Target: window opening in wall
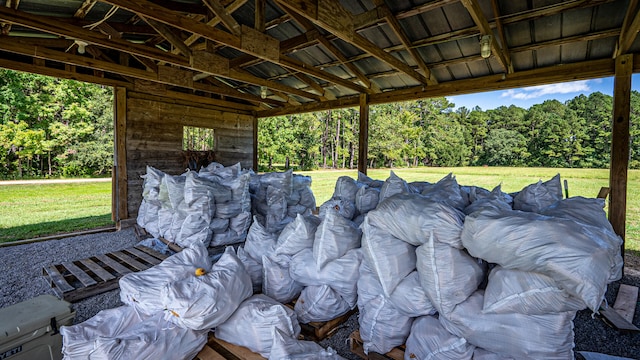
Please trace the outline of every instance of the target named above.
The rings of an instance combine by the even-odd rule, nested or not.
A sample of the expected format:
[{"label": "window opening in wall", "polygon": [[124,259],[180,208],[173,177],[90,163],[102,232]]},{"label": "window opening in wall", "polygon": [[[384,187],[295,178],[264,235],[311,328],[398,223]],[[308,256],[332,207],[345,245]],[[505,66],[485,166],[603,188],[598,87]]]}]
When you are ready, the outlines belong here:
[{"label": "window opening in wall", "polygon": [[214,147],[215,144],[214,129],[188,126],[183,126],[183,146],[185,167],[196,171],[200,169],[200,167],[205,167],[215,160]]}]

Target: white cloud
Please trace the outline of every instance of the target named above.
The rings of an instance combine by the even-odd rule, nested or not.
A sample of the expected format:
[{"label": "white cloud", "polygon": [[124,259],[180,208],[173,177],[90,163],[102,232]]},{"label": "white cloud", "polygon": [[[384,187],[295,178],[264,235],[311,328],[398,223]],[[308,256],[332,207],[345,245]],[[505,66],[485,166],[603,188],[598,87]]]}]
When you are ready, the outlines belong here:
[{"label": "white cloud", "polygon": [[512,89],[502,92],[501,97],[507,97],[513,99],[523,100],[539,98],[546,95],[561,94],[573,93],[585,91],[589,91],[590,87],[587,80],[579,81],[546,85],[535,86],[518,89]]}]

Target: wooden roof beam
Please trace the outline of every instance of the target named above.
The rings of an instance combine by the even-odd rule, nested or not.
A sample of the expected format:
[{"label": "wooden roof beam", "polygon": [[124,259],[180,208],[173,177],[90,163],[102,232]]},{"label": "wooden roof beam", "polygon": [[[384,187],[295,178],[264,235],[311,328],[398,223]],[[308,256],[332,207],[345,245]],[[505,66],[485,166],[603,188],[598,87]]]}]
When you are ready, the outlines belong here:
[{"label": "wooden roof beam", "polygon": [[640,31],[640,11],[637,10],[638,0],[630,0],[623,22],[618,40],[613,54],[613,58],[626,54],[629,50],[633,42],[637,36],[638,31]]},{"label": "wooden roof beam", "polygon": [[185,44],[177,33],[164,24],[157,21],[153,19],[141,16],[144,20],[146,22],[152,27],[165,39],[173,46],[181,52],[185,56],[189,59],[192,55],[192,50]]},{"label": "wooden roof beam", "polygon": [[266,28],[266,0],[255,0],[254,28],[260,32],[265,32]]},{"label": "wooden roof beam", "polygon": [[338,59],[339,63],[347,67],[352,74],[357,77],[360,82],[366,87],[372,90],[373,93],[380,93],[380,88],[374,83],[351,62],[347,58],[340,50],[336,48],[334,44],[329,40],[322,36],[319,36],[318,39],[321,44],[331,53]]},{"label": "wooden roof beam", "polygon": [[513,73],[513,67],[508,53],[504,51],[498,44],[488,21],[481,9],[477,0],[461,0],[462,5],[465,7],[480,30],[481,35],[491,35],[491,46],[492,52],[497,58],[501,65],[507,73]]},{"label": "wooden roof beam", "polygon": [[352,44],[368,53],[392,67],[407,74],[422,84],[427,84],[427,79],[409,66],[392,55],[387,53],[369,40],[356,33],[353,24],[353,16],[336,0],[309,0],[303,4],[281,0],[275,0],[282,7],[288,7],[292,10],[311,21],[316,25],[332,33],[339,38]]},{"label": "wooden roof beam", "polygon": [[81,5],[76,11],[74,14],[74,18],[84,19],[85,17],[88,13],[93,8],[97,1],[98,0],[85,0]]},{"label": "wooden roof beam", "polygon": [[494,19],[498,33],[498,36],[500,40],[501,48],[503,54],[509,66],[508,71],[510,73],[514,72],[513,65],[511,59],[510,52],[507,45],[506,38],[500,17],[500,10],[498,5],[497,0],[491,0],[492,9],[494,14]]},{"label": "wooden roof beam", "polygon": [[219,0],[203,0],[203,2],[207,8],[209,8],[220,20],[223,24],[230,32],[236,36],[242,36],[241,28],[239,24],[231,15],[220,2]]},{"label": "wooden roof beam", "polygon": [[412,47],[411,41],[407,36],[405,32],[402,28],[398,20],[385,3],[384,0],[374,0],[374,2],[381,10],[387,22],[395,34],[417,64],[419,69],[422,71],[429,84],[436,84],[437,80],[433,75],[421,56],[416,49]]},{"label": "wooden roof beam", "polygon": [[[232,69],[218,73],[211,72],[216,68],[224,67],[228,60],[214,54],[206,53],[194,53],[191,62],[184,58],[161,50],[138,44],[132,43],[122,39],[113,39],[100,33],[77,27],[42,16],[0,7],[0,21],[5,21],[36,29],[41,31],[85,41],[89,43],[147,58],[191,69],[196,71],[209,73],[259,86],[264,86],[287,93],[318,101],[321,99],[318,95],[302,91],[276,82],[272,82],[249,74],[243,74],[239,75]],[[207,62],[202,60],[202,56],[215,57],[218,63],[211,64],[206,67]],[[192,64],[201,64],[196,67]]]},{"label": "wooden roof beam", "polygon": [[[3,35],[9,35],[11,28],[12,24],[10,23],[2,23],[1,26],[0,33]],[[5,7],[10,8],[17,9],[19,4],[20,0],[14,0],[16,1],[11,0],[7,0],[5,3]]]},{"label": "wooden roof beam", "polygon": [[[249,0],[235,0],[225,8],[225,11],[230,14],[238,9]],[[190,36],[184,41],[186,45],[190,46],[203,36],[195,33]],[[217,26],[221,21],[220,17],[217,16],[207,22],[206,25],[213,27]]]}]

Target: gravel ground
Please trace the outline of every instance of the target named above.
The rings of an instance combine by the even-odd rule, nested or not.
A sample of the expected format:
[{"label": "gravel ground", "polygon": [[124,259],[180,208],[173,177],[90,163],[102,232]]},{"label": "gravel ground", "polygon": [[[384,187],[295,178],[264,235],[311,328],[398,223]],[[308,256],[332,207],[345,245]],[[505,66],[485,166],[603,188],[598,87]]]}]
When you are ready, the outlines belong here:
[{"label": "gravel ground", "polygon": [[[42,267],[80,259],[129,247],[138,242],[132,228],[120,231],[102,233],[0,248],[0,263],[2,267],[0,274],[0,308],[15,304],[42,294],[55,294],[42,275]],[[593,318],[590,311],[586,310],[578,313],[574,322],[576,351],[590,351],[640,360],[640,333],[632,334],[621,333],[613,329],[597,318]],[[120,306],[119,291],[115,290],[85,299],[73,304],[76,314],[75,323],[81,322],[95,315],[99,310]],[[350,352],[347,340],[349,334],[358,328],[357,314],[353,314],[329,339],[322,340],[321,346],[330,346],[347,359],[360,359]],[[626,260],[625,275],[622,280],[610,285],[606,297],[609,303],[613,305],[620,283],[632,285],[640,287],[640,258],[627,255]],[[640,309],[636,309],[633,323],[640,328]]]}]

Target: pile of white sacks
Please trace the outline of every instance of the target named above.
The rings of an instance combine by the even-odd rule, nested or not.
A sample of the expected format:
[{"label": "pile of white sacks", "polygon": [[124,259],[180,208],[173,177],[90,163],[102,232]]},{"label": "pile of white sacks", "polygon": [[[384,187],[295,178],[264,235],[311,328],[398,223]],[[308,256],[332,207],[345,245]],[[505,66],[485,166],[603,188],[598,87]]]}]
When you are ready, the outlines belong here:
[{"label": "pile of white sacks", "polygon": [[61,327],[64,359],[193,359],[206,343],[209,331],[215,329],[216,337],[248,348],[269,359],[305,358],[342,359],[331,349],[324,349],[316,343],[298,340],[300,326],[293,311],[279,302],[264,295],[253,295],[250,277],[231,246],[227,247],[220,259],[212,264],[207,250],[204,246],[195,245],[169,257],[160,264],[141,272],[129,274],[120,279],[120,297],[125,306],[103,311],[81,324]]},{"label": "pile of white sacks", "polygon": [[358,299],[360,330],[366,352],[386,353],[396,346],[406,344],[405,359],[573,359],[573,321],[576,311],[587,308],[598,311],[608,283],[621,277],[622,259],[620,255],[621,240],[613,231],[603,211],[604,200],[577,197],[562,200],[559,175],[545,183],[532,184],[513,196],[501,192],[499,187],[490,192],[477,187],[460,187],[452,176],[448,176],[435,184],[417,183],[407,184],[392,175],[393,189],[403,189],[402,193],[386,198],[366,216],[362,225],[362,248],[364,255],[358,282]]},{"label": "pile of white sacks", "polygon": [[147,165],[147,172],[143,177],[143,198],[138,212],[137,223],[155,238],[161,237],[182,247],[188,247],[193,245],[218,246],[240,242],[244,240],[251,222],[251,202],[249,190],[250,171],[241,169],[240,163],[233,166],[225,167],[217,163],[213,163],[199,171],[188,171],[182,175],[172,176]]}]

